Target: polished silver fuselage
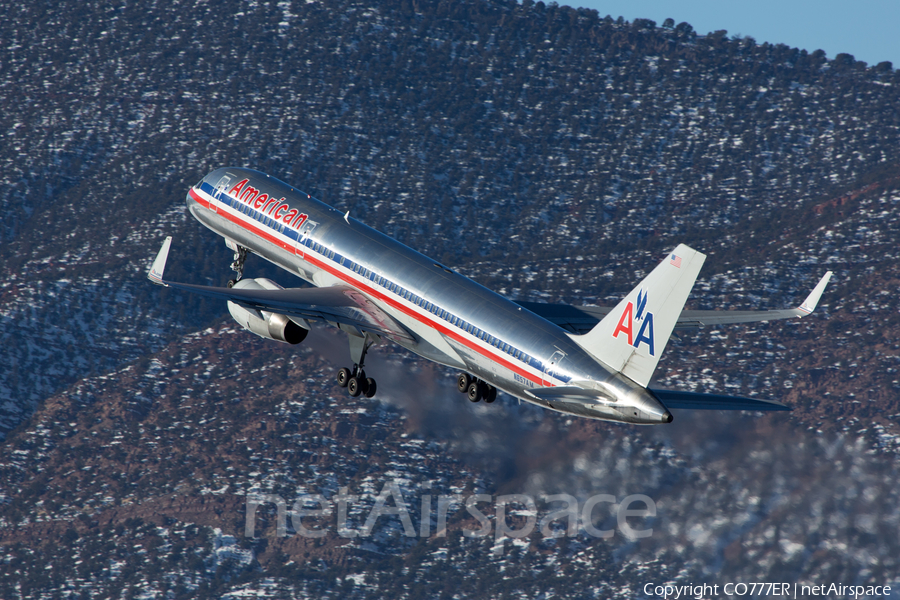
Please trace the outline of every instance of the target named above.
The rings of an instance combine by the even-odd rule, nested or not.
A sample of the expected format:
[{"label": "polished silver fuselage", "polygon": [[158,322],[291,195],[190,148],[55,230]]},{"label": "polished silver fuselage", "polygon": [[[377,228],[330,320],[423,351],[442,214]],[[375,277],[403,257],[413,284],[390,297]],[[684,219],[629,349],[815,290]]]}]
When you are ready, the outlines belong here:
[{"label": "polished silver fuselage", "polygon": [[[433,361],[468,372],[517,397],[548,408],[585,417],[634,423],[660,423],[666,410],[644,388],[599,363],[570,337],[564,330],[498,294],[277,179],[249,169],[225,168],[211,172],[188,193],[187,204],[194,217],[218,234],[319,287],[347,285],[357,289],[404,328],[408,335],[385,336],[416,354]],[[534,388],[575,385],[604,390],[611,402],[591,406],[545,401],[529,393]],[[265,217],[266,207],[241,202],[240,193],[248,187],[280,202],[267,212],[282,218]],[[307,217],[286,224],[289,209]],[[228,191],[246,179],[246,185],[234,194]]]}]

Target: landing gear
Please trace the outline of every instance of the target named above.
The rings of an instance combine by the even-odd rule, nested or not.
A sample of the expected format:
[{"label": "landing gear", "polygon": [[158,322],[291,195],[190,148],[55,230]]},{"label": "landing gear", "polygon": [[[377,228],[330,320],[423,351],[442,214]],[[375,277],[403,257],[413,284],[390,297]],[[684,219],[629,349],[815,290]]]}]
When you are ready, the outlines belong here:
[{"label": "landing gear", "polygon": [[486,382],[473,378],[467,373],[459,373],[457,380],[457,388],[460,392],[465,393],[468,399],[473,403],[478,402],[483,399],[487,403],[491,403],[495,401],[497,396],[497,389]]},{"label": "landing gear", "polygon": [[248,252],[247,248],[237,245],[232,247],[230,242],[229,245],[234,251],[234,259],[230,268],[237,273],[236,278],[228,281],[228,288],[231,288],[236,283],[242,279],[243,275],[244,263],[246,259]]},{"label": "landing gear", "polygon": [[357,364],[353,371],[344,367],[338,371],[337,380],[338,385],[347,388],[348,392],[351,397],[357,397],[363,394],[368,398],[374,397],[377,387],[376,381],[370,377],[366,377],[364,370],[359,369]]},{"label": "landing gear", "polygon": [[485,384],[488,388],[487,393],[483,394],[483,398],[486,403],[492,403],[496,400],[497,396],[497,389],[493,386]]},{"label": "landing gear", "polygon": [[347,388],[350,396],[353,397],[357,397],[362,393],[361,385],[361,381],[355,377],[351,377],[348,382]]},{"label": "landing gear", "polygon": [[480,386],[478,382],[472,382],[467,389],[467,396],[470,402],[479,402],[482,398],[482,386]]},{"label": "landing gear", "polygon": [[350,343],[351,357],[354,361],[353,369],[341,368],[337,374],[337,382],[340,387],[346,387],[351,397],[357,397],[363,394],[368,398],[374,397],[377,389],[376,381],[372,377],[367,377],[363,368],[367,349],[375,342],[370,340],[369,336],[363,337],[350,335]]}]

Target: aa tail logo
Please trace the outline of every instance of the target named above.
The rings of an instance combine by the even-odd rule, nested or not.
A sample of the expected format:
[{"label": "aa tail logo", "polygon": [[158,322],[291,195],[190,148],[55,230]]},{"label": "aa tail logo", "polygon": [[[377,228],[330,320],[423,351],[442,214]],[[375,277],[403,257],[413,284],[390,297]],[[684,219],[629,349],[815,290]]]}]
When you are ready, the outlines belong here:
[{"label": "aa tail logo", "polygon": [[[644,314],[649,294],[640,289],[637,299],[637,310],[635,314],[635,307],[633,302],[629,301],[624,310],[611,337],[616,338],[622,333],[626,334],[628,344],[637,349],[642,341],[648,345],[650,355],[655,356],[653,321],[653,313],[648,312]],[[637,321],[640,322],[637,337],[633,336]]]},{"label": "aa tail logo", "polygon": [[643,316],[643,311],[646,306],[648,294],[642,290],[640,290],[638,295],[637,302],[637,313],[635,316],[635,320],[642,320]]}]

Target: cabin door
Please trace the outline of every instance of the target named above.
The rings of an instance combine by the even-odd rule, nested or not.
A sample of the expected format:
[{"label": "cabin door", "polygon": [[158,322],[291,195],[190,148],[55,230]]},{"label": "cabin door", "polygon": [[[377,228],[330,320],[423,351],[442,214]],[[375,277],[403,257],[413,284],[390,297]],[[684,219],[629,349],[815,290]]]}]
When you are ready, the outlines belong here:
[{"label": "cabin door", "polygon": [[[224,191],[227,187],[230,182],[231,178],[230,176],[223,176],[216,185],[215,190],[213,194],[213,199],[216,201],[221,201],[221,196]],[[217,212],[217,208],[215,202],[210,202],[209,207],[212,212]]]}]

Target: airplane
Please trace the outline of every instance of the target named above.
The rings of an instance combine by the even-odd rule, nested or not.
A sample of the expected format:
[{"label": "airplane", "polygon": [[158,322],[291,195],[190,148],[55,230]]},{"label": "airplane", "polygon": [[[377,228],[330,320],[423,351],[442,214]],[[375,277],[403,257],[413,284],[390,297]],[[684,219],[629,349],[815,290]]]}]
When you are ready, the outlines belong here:
[{"label": "airplane", "polygon": [[[581,307],[512,301],[416,251],[278,179],[251,169],[230,167],[213,170],[189,190],[185,203],[195,219],[222,237],[234,256],[235,277],[223,288],[167,281],[163,275],[172,240],[167,236],[147,275],[156,284],[226,301],[230,314],[242,327],[262,337],[292,344],[302,343],[315,321],[332,324],[348,334],[351,366],[338,369],[336,380],[352,397],[376,395],[377,382],[365,373],[365,358],[372,345],[389,340],[424,358],[459,371],[456,387],[472,401],[494,402],[499,389],[520,399],[559,412],[593,419],[634,424],[672,423],[671,409],[712,409],[762,411],[791,410],[787,405],[771,400],[648,388],[651,377],[673,331],[705,326],[803,317],[813,312],[832,274],[828,270],[799,308],[762,311],[687,311],[682,309],[707,256],[681,243],[669,252],[655,268],[613,308]],[[242,278],[247,254],[254,253],[314,286],[285,289],[267,278]]]}]

